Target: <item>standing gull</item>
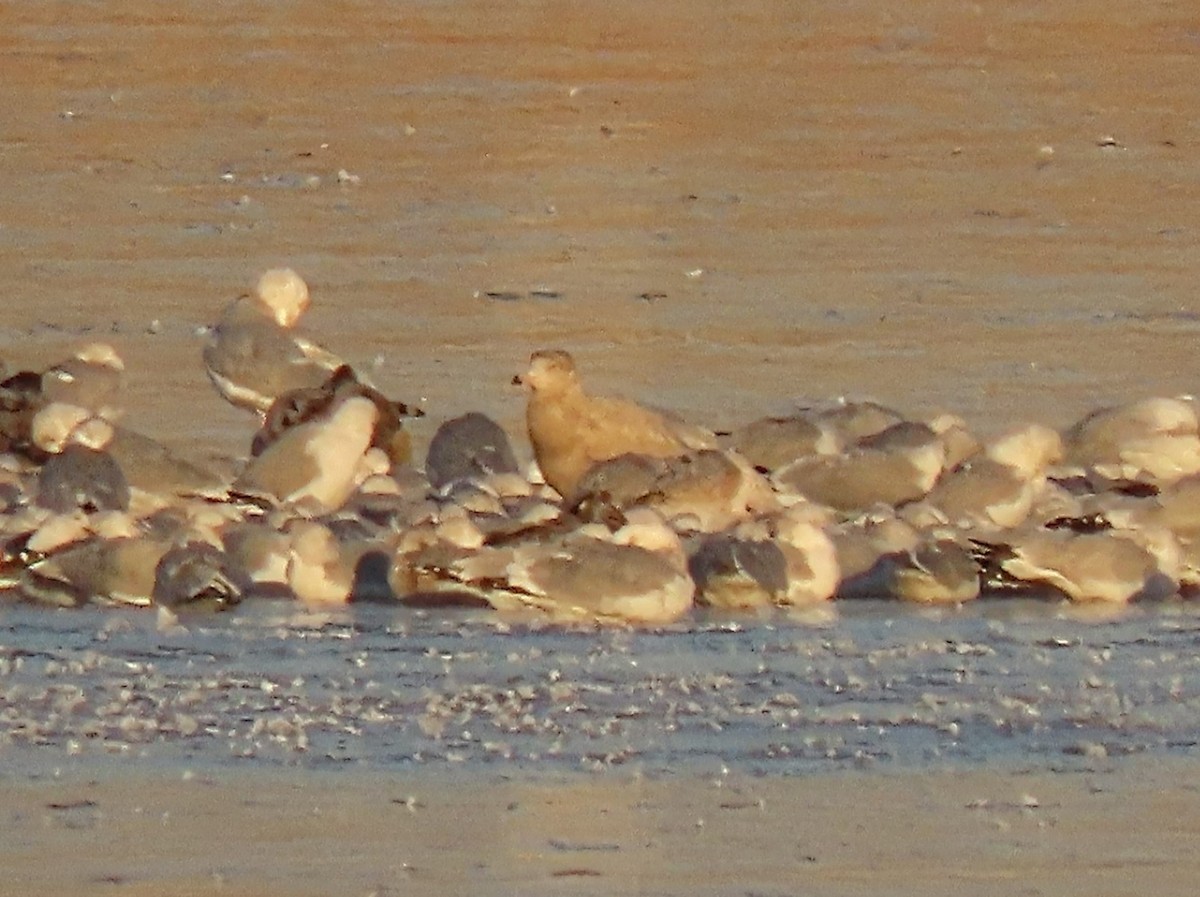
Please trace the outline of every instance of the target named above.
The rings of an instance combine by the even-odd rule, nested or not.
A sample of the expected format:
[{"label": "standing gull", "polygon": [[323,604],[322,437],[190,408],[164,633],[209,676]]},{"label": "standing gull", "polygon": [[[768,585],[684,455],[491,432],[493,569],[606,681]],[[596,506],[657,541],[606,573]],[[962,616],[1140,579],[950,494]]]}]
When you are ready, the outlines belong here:
[{"label": "standing gull", "polygon": [[310,304],[308,287],[298,274],[290,269],[272,269],[262,275],[253,293],[239,297],[227,306],[202,353],[208,375],[222,396],[236,406],[265,414],[277,397],[292,390],[319,387],[342,363],[340,359],[298,333],[295,328]]},{"label": "standing gull", "polygon": [[713,434],[626,399],[588,395],[583,389],[572,357],[563,350],[544,350],[533,353],[529,371],[521,380],[528,389],[527,422],[529,436],[538,465],[547,483],[564,496],[572,495],[585,472],[595,463],[630,453],[666,458],[679,456],[691,449],[715,448]]}]

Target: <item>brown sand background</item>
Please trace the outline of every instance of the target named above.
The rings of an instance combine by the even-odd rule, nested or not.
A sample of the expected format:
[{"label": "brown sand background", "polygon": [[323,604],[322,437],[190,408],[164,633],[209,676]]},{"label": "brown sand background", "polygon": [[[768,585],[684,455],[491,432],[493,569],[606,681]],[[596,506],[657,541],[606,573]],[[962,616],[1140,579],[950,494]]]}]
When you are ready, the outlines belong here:
[{"label": "brown sand background", "polygon": [[[419,445],[442,418],[478,408],[519,432],[523,400],[509,382],[533,348],[556,345],[576,351],[594,388],[645,398],[717,427],[789,408],[796,399],[871,396],[915,412],[950,407],[984,430],[1025,418],[1063,424],[1102,402],[1194,389],[1195,285],[1200,27],[1185,5],[1094,0],[1059,3],[746,2],[556,3],[179,2],[170,6],[131,0],[117,4],[6,4],[0,7],[0,161],[6,174],[0,244],[0,358],[43,366],[88,339],[110,339],[129,360],[129,422],[180,446],[242,455],[251,421],[221,402],[202,377],[196,331],[269,265],[292,264],[310,280],[316,301],[308,324],[332,349],[363,365],[380,358],[377,381],[400,398],[425,398],[432,418],[415,429]],[[508,290],[527,297],[513,303],[483,296]],[[561,293],[559,300],[528,298],[538,288]]]},{"label": "brown sand background", "polygon": [[1193,894],[1200,868],[1195,849],[1200,808],[1193,763],[1133,758],[1119,773],[938,772],[897,776],[870,772],[790,779],[725,778],[672,781],[577,779],[564,783],[456,782],[445,778],[311,773],[299,771],[223,772],[187,779],[159,774],[89,780],[76,774],[36,783],[5,786],[0,826],[5,892],[34,897],[67,894],[182,895],[465,895],[488,894],[556,895],[933,895],[992,894],[1096,897]]},{"label": "brown sand background", "polygon": [[[536,346],[573,349],[594,387],[646,398],[716,427],[787,409],[796,399],[868,395],[916,412],[948,406],[985,431],[1024,418],[1063,424],[1101,402],[1194,390],[1196,212],[1200,189],[1200,25],[1187,4],[1160,2],[704,2],[608,3],[124,2],[0,4],[0,292],[0,354],[11,366],[48,364],[90,339],[111,340],[128,360],[128,421],[182,449],[243,454],[253,422],[223,404],[202,378],[197,330],[269,265],[292,264],[310,281],[316,301],[308,324],[333,349],[362,364],[379,358],[376,381],[399,398],[424,400],[432,416],[416,428],[418,445],[449,415],[483,409],[519,433],[522,399],[507,383]],[[603,778],[572,788],[314,778],[300,771],[191,782],[150,774],[117,784],[3,783],[4,888],[31,894],[485,893],[490,882],[520,893],[1080,893],[1187,893],[1197,877],[1191,767],[1124,761],[1096,787],[1083,777],[938,774],[745,782],[732,792],[695,781],[653,785]],[[520,301],[489,300],[487,292],[519,292]],[[416,813],[390,800],[420,795]],[[74,811],[47,804],[94,800]],[[1027,793],[1045,809],[1020,808]]]}]

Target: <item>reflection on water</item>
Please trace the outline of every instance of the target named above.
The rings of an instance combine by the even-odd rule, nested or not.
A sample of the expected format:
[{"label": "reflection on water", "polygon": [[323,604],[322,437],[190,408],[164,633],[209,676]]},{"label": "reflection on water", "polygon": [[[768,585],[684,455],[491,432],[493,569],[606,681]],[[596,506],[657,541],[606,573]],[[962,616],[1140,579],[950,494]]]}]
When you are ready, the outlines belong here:
[{"label": "reflection on water", "polygon": [[670,630],[562,629],[480,615],[433,613],[369,606],[335,617],[298,616],[286,605],[263,602],[177,632],[158,632],[152,614],[83,611],[63,614],[10,606],[0,615],[0,746],[7,763],[23,767],[126,763],[188,767],[257,764],[388,770],[458,767],[477,772],[525,776],[612,767],[649,774],[727,768],[750,773],[798,774],[872,764],[896,769],[1005,763],[1052,769],[1136,752],[1171,753],[1192,748],[1200,727],[1200,610],[1184,603],[1130,610],[1109,619],[1082,619],[1062,606],[996,601],[956,612],[927,613],[873,602],[842,605],[837,619],[818,624],[788,620],[711,618]]}]

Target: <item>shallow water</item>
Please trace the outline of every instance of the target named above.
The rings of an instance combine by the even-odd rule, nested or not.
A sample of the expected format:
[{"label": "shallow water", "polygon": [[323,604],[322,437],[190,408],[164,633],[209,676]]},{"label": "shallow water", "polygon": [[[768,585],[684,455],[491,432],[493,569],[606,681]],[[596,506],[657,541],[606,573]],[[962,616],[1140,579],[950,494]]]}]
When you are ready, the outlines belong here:
[{"label": "shallow water", "polygon": [[10,606],[0,618],[0,743],[6,769],[295,766],[315,769],[436,770],[524,777],[614,768],[650,775],[673,773],[807,774],[859,767],[910,769],[1004,765],[1040,769],[1070,768],[1131,754],[1169,755],[1193,750],[1200,727],[1200,608],[1185,603],[1128,610],[1107,620],[1086,619],[1065,606],[996,600],[958,611],[923,612],[877,602],[843,604],[836,619],[818,623],[780,619],[711,619],[663,631],[548,627],[535,622],[364,606],[342,616],[297,615],[285,605],[256,602],[183,631],[158,632],[152,614],[84,611],[63,614]]}]

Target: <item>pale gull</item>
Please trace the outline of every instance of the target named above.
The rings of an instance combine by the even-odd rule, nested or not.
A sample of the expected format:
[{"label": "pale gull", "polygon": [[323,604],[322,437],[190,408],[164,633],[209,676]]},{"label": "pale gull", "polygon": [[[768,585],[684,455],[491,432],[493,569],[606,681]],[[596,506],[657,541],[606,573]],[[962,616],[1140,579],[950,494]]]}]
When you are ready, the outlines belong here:
[{"label": "pale gull", "polygon": [[336,509],[346,502],[357,486],[367,457],[378,413],[373,401],[360,396],[353,396],[344,400],[321,417],[287,430],[258,457],[252,460],[234,483],[234,492],[267,497],[277,502],[301,505],[319,513]]},{"label": "pale gull", "polygon": [[83,347],[71,358],[47,368],[41,375],[41,390],[44,403],[60,402],[85,408],[93,414],[115,421],[121,414],[120,396],[125,368],[124,362],[112,346],[104,343],[94,343]]},{"label": "pale gull", "polygon": [[1196,411],[1193,403],[1185,399],[1153,398],[1092,412],[1065,433],[1066,462],[1085,468],[1095,468],[1108,477],[1133,479],[1143,473],[1158,481],[1168,482],[1200,472],[1200,438]]},{"label": "pale gull", "polygon": [[1024,528],[1007,534],[1004,540],[979,541],[985,586],[990,589],[1013,589],[1036,594],[1058,593],[1076,602],[1126,603],[1134,600],[1166,598],[1178,592],[1178,570],[1163,564],[1165,542],[1159,540],[1151,548],[1136,532],[1088,525],[1081,532],[1066,528]]},{"label": "pale gull", "polygon": [[893,507],[925,497],[941,473],[946,457],[946,447],[937,434],[926,424],[904,421],[864,438],[843,454],[802,459],[777,470],[771,479],[780,492],[791,492],[843,512],[863,511],[881,503]]},{"label": "pale gull", "polygon": [[342,365],[341,360],[295,330],[310,301],[307,284],[291,269],[272,269],[262,275],[253,294],[235,299],[224,311],[203,350],[203,358],[208,375],[222,396],[236,406],[265,414],[278,397],[292,390],[322,386],[331,371]]},{"label": "pale gull", "polygon": [[1046,469],[1062,458],[1062,443],[1057,431],[1035,424],[1011,430],[989,443],[983,452],[944,472],[926,498],[927,502],[941,511],[949,522],[960,528],[983,527],[1013,528],[1024,522],[1029,515],[1035,500],[1046,485]]}]

